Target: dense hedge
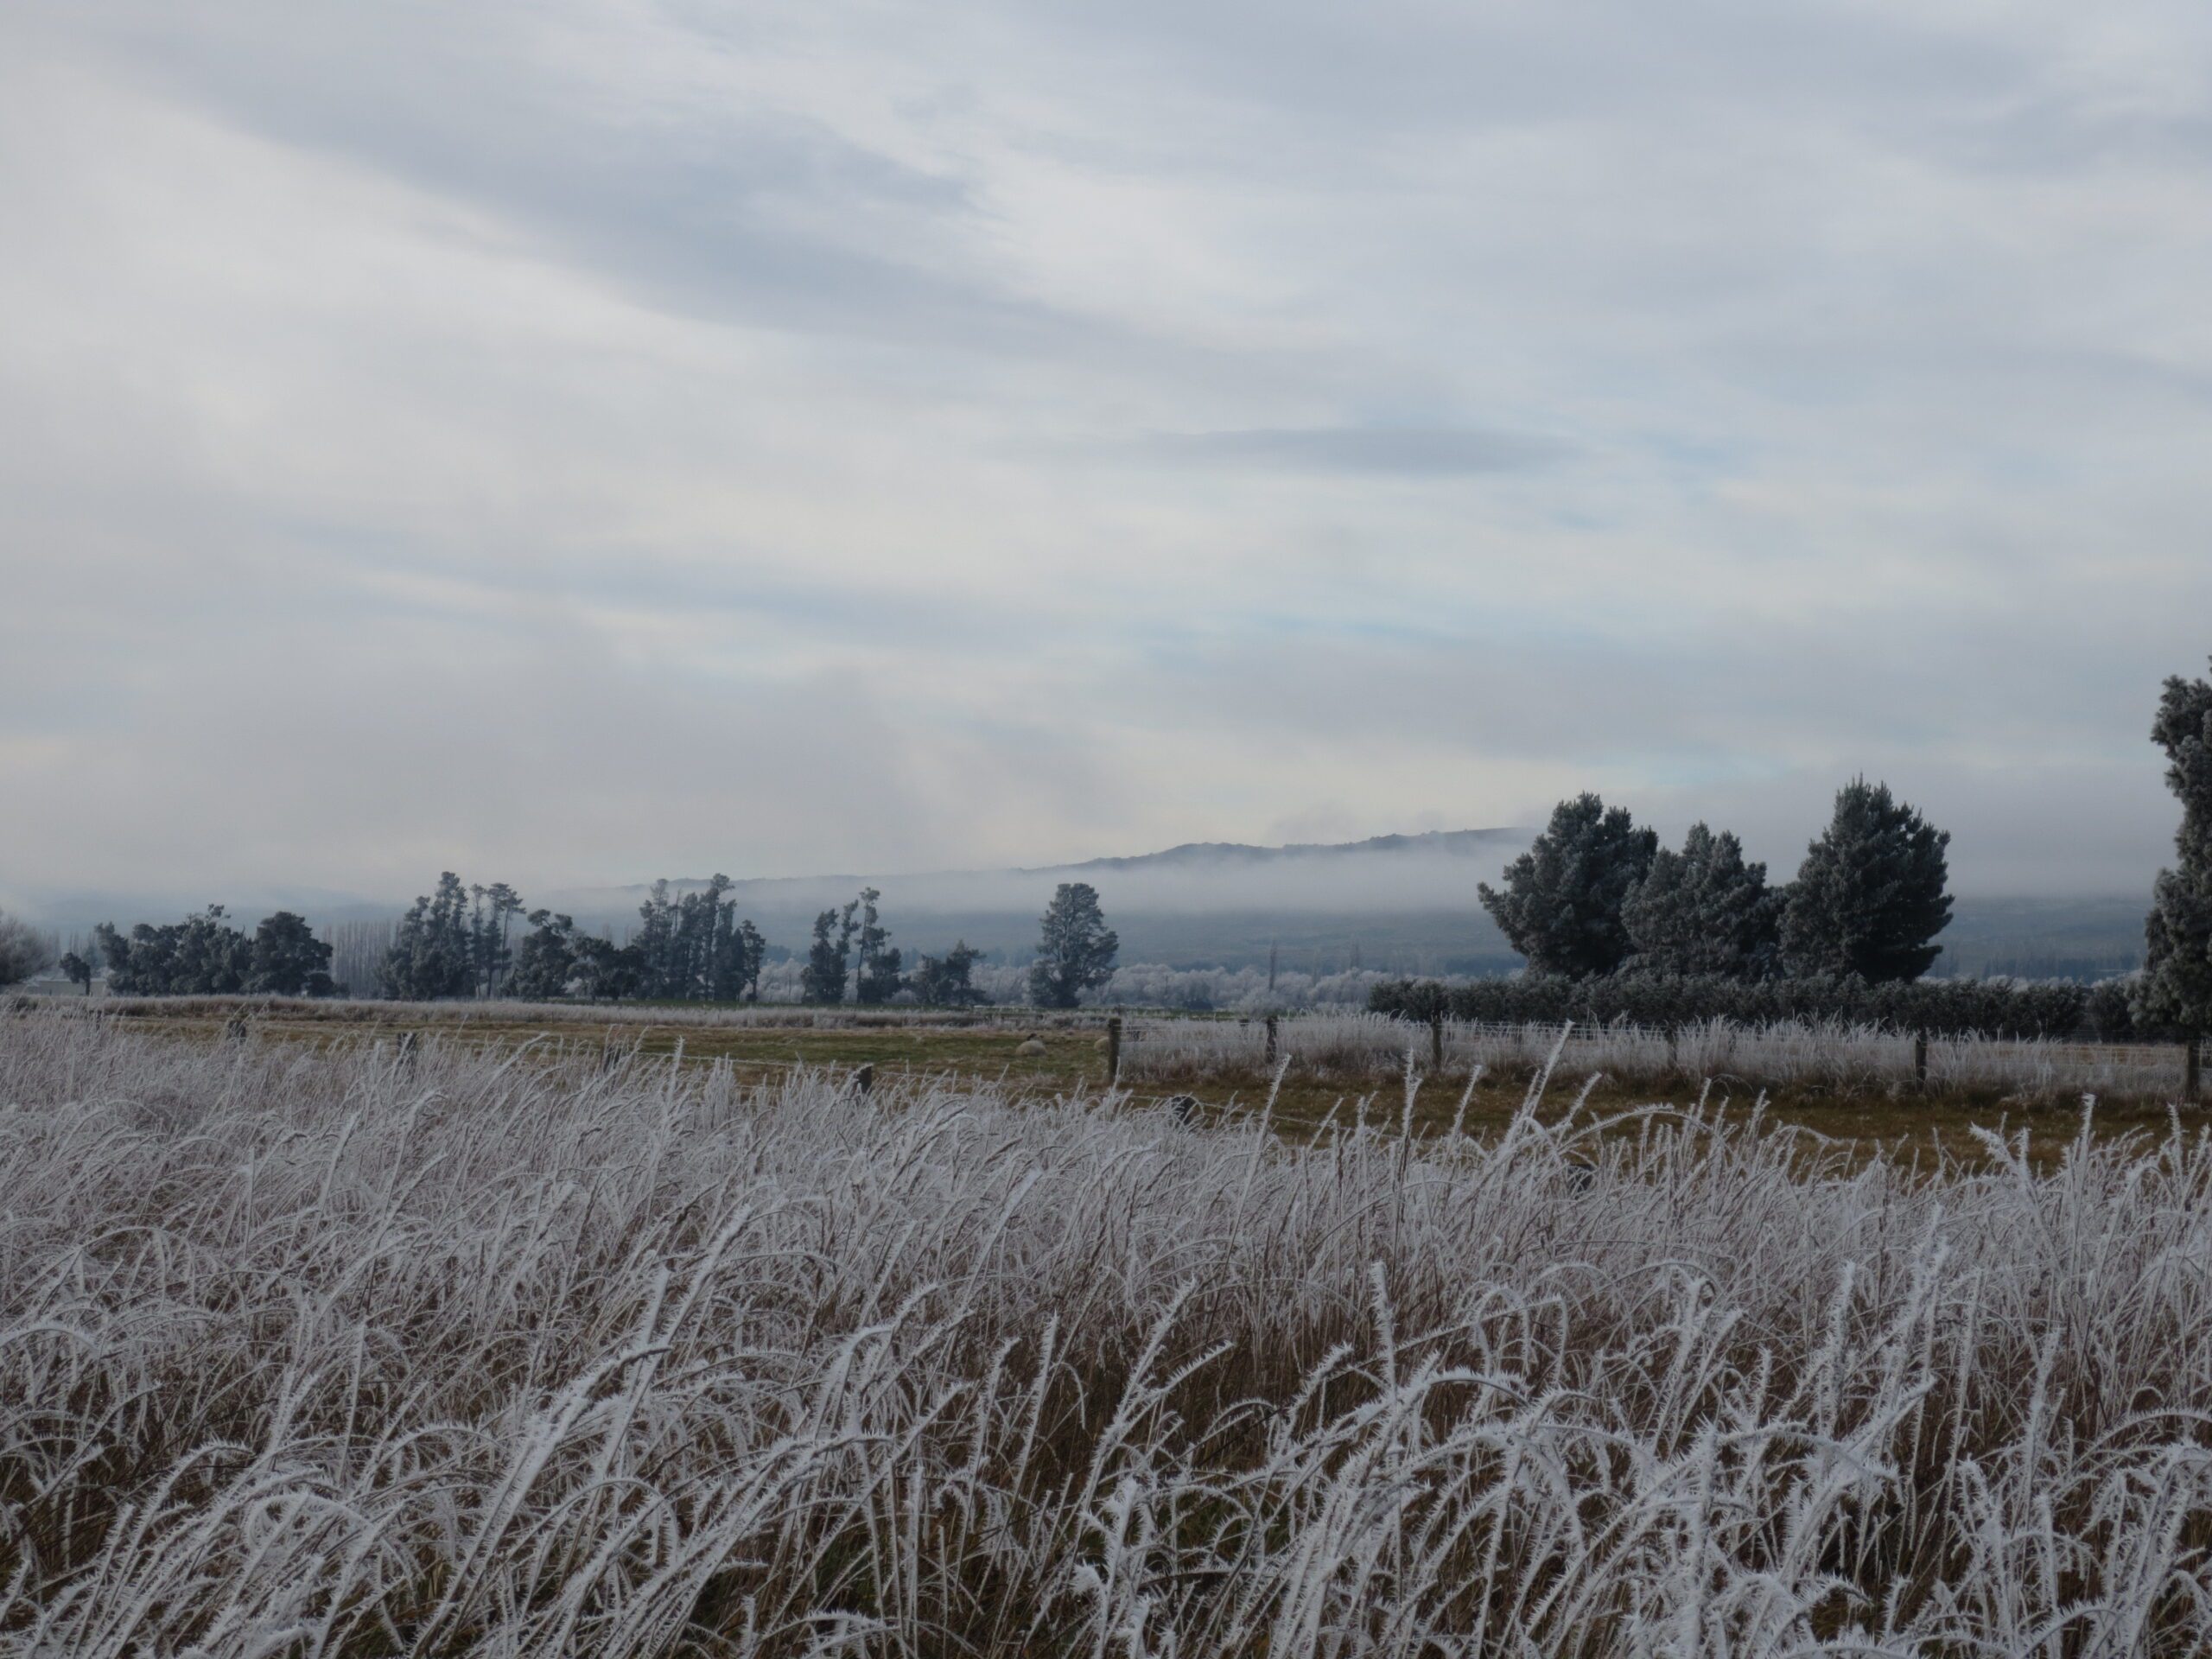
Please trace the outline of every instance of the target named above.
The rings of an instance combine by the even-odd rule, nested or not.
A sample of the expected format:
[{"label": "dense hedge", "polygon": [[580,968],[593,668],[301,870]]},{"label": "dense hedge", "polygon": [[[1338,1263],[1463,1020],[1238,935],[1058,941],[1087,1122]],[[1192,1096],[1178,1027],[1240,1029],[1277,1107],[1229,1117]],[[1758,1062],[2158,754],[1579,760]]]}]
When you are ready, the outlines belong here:
[{"label": "dense hedge", "polygon": [[1722,1019],[1748,1025],[1832,1020],[1943,1036],[2048,1037],[2110,1041],[2162,1039],[2175,1033],[2140,1029],[2132,1017],[2126,985],[2116,981],[2089,986],[2065,981],[1944,980],[1871,983],[1854,978],[1738,979],[1615,974],[1576,980],[1554,976],[1524,975],[1454,983],[1404,979],[1378,983],[1370,995],[1371,1011],[1424,1021],[1433,1016],[1491,1023],[1564,1022],[1668,1027]]}]

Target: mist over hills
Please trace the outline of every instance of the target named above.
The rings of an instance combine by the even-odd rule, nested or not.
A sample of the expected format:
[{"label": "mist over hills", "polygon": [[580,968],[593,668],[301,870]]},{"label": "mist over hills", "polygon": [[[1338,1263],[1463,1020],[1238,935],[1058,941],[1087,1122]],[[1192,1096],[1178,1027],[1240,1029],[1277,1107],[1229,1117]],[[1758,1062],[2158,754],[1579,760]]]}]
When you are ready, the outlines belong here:
[{"label": "mist over hills", "polygon": [[[731,893],[774,944],[801,947],[817,912],[849,901],[863,884],[877,886],[896,942],[911,950],[941,950],[959,938],[993,956],[1024,957],[1033,948],[1038,918],[1058,882],[1080,880],[1092,884],[1121,939],[1122,960],[1230,967],[1263,962],[1273,947],[1287,967],[1332,969],[1353,965],[1416,972],[1503,972],[1519,962],[1479,906],[1477,889],[1528,844],[1531,832],[1505,828],[1378,836],[1351,843],[1268,846],[1222,842],[1190,842],[1153,853],[1010,870],[836,874],[739,880]],[[648,888],[634,884],[552,893],[542,900],[594,926],[627,923]],[[671,882],[677,891],[705,885],[703,877]]]},{"label": "mist over hills", "polygon": [[[1264,965],[1272,951],[1284,969],[1325,973],[1355,966],[1408,974],[1510,972],[1521,964],[1479,903],[1478,889],[1529,844],[1529,830],[1494,828],[1377,836],[1345,843],[1189,842],[1151,853],[1014,869],[839,874],[739,880],[732,889],[741,911],[763,930],[774,952],[803,952],[815,915],[875,885],[893,942],[907,952],[939,952],[962,938],[995,959],[1024,961],[1034,947],[1038,918],[1058,882],[1091,882],[1121,939],[1122,962],[1230,968]],[[2132,967],[2140,960],[2145,899],[2054,895],[1959,898],[1936,972],[2093,977]],[[95,922],[173,919],[208,903],[210,895],[83,892],[52,894],[26,909],[36,920],[65,934],[87,931]],[[274,884],[260,891],[213,896],[247,922],[277,907],[296,909],[319,924],[391,919],[405,901]],[[524,891],[526,904],[569,912],[591,931],[626,936],[650,887],[645,882]],[[706,885],[702,874],[670,881],[677,893]],[[467,880],[493,880],[499,872],[463,870]]]}]

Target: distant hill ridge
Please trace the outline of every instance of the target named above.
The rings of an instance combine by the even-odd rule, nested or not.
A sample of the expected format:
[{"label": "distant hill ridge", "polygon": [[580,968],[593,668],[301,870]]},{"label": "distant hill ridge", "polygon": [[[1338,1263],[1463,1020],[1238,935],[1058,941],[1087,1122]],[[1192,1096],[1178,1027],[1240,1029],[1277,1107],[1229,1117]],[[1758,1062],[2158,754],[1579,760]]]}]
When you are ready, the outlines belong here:
[{"label": "distant hill ridge", "polygon": [[[1108,856],[1033,867],[1012,867],[1001,871],[972,870],[888,873],[868,876],[854,873],[738,879],[736,889],[760,889],[779,884],[852,883],[865,880],[997,875],[1039,876],[1090,871],[1137,872],[1151,869],[1185,869],[1210,865],[1251,866],[1300,859],[1431,854],[1470,858],[1495,853],[1500,847],[1524,845],[1534,832],[1509,827],[1383,835],[1349,842],[1268,845],[1211,842],[1188,842],[1141,855]],[[706,887],[706,877],[671,877],[671,889],[680,892]],[[631,883],[614,890],[644,893],[651,883]]]},{"label": "distant hill ridge", "polygon": [[1275,846],[1223,842],[1189,842],[1145,855],[1104,857],[1021,870],[1020,874],[1043,874],[1088,870],[1123,870],[1221,863],[1263,863],[1298,858],[1432,853],[1471,857],[1491,853],[1502,844],[1517,844],[1529,839],[1529,832],[1509,829],[1474,829],[1379,836],[1356,842],[1336,843],[1289,843]]}]

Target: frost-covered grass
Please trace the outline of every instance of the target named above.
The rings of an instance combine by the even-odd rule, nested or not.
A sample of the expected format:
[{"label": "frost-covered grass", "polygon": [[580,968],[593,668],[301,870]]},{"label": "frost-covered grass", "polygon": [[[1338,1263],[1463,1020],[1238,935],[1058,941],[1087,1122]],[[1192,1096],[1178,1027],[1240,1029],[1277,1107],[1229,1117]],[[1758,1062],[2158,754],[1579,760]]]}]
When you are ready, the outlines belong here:
[{"label": "frost-covered grass", "polygon": [[[60,1014],[213,1026],[237,1019],[294,1032],[327,1025],[463,1028],[497,1040],[517,1040],[531,1028],[598,1039],[652,1029],[656,1040],[674,1041],[690,1033],[773,1038],[779,1033],[1090,1033],[1103,1031],[1104,1010],[1053,1012],[1000,1007],[956,1012],[901,1007],[534,1003],[519,1001],[410,1003],[378,1001],[62,996],[33,1002]],[[1570,1074],[1603,1073],[1615,1084],[1691,1093],[1709,1079],[1725,1093],[1895,1096],[1921,1090],[1912,1038],[1891,1030],[1834,1021],[1750,1026],[1714,1020],[1668,1032],[1623,1024],[1569,1030],[1564,1064]],[[1934,1038],[1928,1043],[1926,1090],[1935,1096],[2069,1106],[2082,1098],[2163,1104],[2178,1099],[2183,1085],[2183,1052],[2177,1045],[2100,1045],[2057,1039]],[[1174,1086],[1262,1077],[1269,1071],[1264,1018],[1179,1015],[1135,1009],[1126,1015],[1122,1077],[1128,1083]],[[1363,1012],[1287,1013],[1277,1020],[1277,1058],[1288,1058],[1298,1077],[1320,1076],[1370,1087],[1387,1084],[1407,1068],[1436,1071],[1427,1026]],[[1563,1030],[1555,1023],[1508,1025],[1446,1020],[1442,1072],[1462,1077],[1478,1065],[1493,1076],[1522,1077],[1541,1068]],[[927,1066],[938,1057],[920,1046],[904,1058]],[[900,1056],[855,1050],[848,1058],[880,1060]]]},{"label": "frost-covered grass", "polygon": [[1990,1169],[1830,1159],[1783,1135],[1654,1110],[1609,1132],[1522,1117],[1488,1142],[1362,1126],[1293,1146],[1252,1122],[1192,1128],[1115,1097],[1012,1102],[988,1090],[892,1081],[864,1101],[813,1073],[748,1089],[726,1066],[500,1053],[441,1039],[320,1050],[168,1041],[111,1022],[32,1016],[0,1021],[0,1649],[26,1655],[589,1654],[1359,1655],[2201,1654],[2212,1638],[2212,1144],[2082,1141],[2043,1174],[1993,1146]]},{"label": "frost-covered grass", "polygon": [[1052,1018],[1030,1010],[986,1007],[958,1011],[893,1006],[619,1002],[534,1001],[515,999],[427,1002],[360,998],[302,999],[265,996],[103,996],[88,999],[69,995],[39,1000],[51,1012],[116,1018],[196,1019],[279,1014],[332,1023],[407,1026],[531,1022],[570,1026],[848,1030],[1006,1023]]},{"label": "frost-covered grass", "polygon": [[[1600,1071],[1615,1079],[1662,1086],[1712,1080],[1753,1089],[1890,1093],[1919,1085],[1913,1038],[1878,1028],[1826,1022],[1748,1027],[1717,1020],[1688,1026],[1675,1033],[1622,1025],[1568,1031],[1564,1062],[1569,1072]],[[2030,1102],[2076,1101],[2086,1093],[2107,1100],[2174,1100],[2183,1086],[2183,1058],[2178,1046],[2104,1046],[2046,1039],[1932,1038],[1927,1045],[1927,1087],[1936,1094],[2013,1095]],[[1381,1078],[1405,1069],[1409,1053],[1417,1070],[1434,1065],[1429,1027],[1376,1014],[1350,1013],[1286,1016],[1276,1021],[1277,1055],[1296,1065],[1351,1077]],[[1125,1052],[1123,1077],[1167,1082],[1265,1068],[1268,1037],[1264,1020],[1142,1021]],[[1445,1021],[1442,1071],[1463,1076],[1475,1066],[1510,1072],[1541,1068],[1565,1029],[1555,1024],[1503,1025]]]}]

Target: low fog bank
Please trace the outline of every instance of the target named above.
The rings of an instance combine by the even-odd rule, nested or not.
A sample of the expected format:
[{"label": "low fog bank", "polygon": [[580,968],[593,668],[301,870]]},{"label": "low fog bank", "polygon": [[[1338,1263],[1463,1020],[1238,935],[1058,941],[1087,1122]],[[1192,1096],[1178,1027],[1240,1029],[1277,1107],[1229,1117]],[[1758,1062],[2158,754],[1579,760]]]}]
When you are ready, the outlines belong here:
[{"label": "low fog bank", "polygon": [[[886,906],[912,917],[1020,917],[1034,920],[1060,882],[1083,880],[1096,887],[1109,916],[1291,912],[1352,917],[1385,912],[1479,912],[1478,883],[1496,880],[1509,861],[1529,845],[1530,831],[1491,830],[1389,837],[1337,846],[1258,847],[1201,842],[1147,855],[1016,870],[847,874],[740,880],[731,891],[747,913],[812,915],[850,899],[862,884],[881,889]],[[549,895],[545,901],[576,915],[633,911],[647,888],[636,884],[615,888],[580,889]],[[702,875],[671,882],[679,890],[704,884]]]},{"label": "low fog bank", "polygon": [[[1529,844],[1528,830],[1479,830],[1386,838],[1335,846],[1187,845],[1150,855],[1020,870],[846,874],[739,880],[732,890],[740,911],[764,931],[774,958],[804,953],[816,914],[850,901],[864,885],[880,888],[882,918],[907,958],[964,940],[997,963],[1026,963],[1034,948],[1039,917],[1060,881],[1090,881],[1120,938],[1122,963],[1231,970],[1276,969],[1316,979],[1346,974],[1487,975],[1511,972],[1522,964],[1480,906],[1478,889]],[[2094,978],[2140,962],[2145,891],[2126,896],[1961,896],[1935,973]],[[103,921],[172,920],[204,906],[209,897],[143,893],[60,894],[11,907],[67,939]],[[391,921],[406,902],[273,886],[263,892],[219,895],[245,925],[278,907],[299,911],[319,926]],[[626,938],[649,887],[642,884],[523,891],[526,906],[566,912],[591,931]],[[703,874],[671,880],[678,893],[705,885]],[[463,869],[464,880],[489,882],[499,871]]]},{"label": "low fog bank", "polygon": [[[883,918],[903,949],[938,952],[960,938],[991,956],[1026,959],[1034,946],[1039,918],[1060,882],[1089,881],[1121,939],[1123,961],[1230,967],[1265,963],[1272,950],[1283,969],[1324,975],[1364,968],[1400,973],[1508,971],[1519,963],[1480,906],[1478,888],[1529,844],[1526,830],[1468,830],[1329,846],[1258,847],[1198,843],[1151,855],[1022,870],[842,875],[739,881],[732,890],[741,912],[752,918],[773,944],[802,950],[817,912],[849,902],[864,884],[880,889]],[[556,893],[542,900],[594,927],[624,928],[647,890],[635,886]],[[679,890],[703,884],[689,879],[671,885]]]}]

